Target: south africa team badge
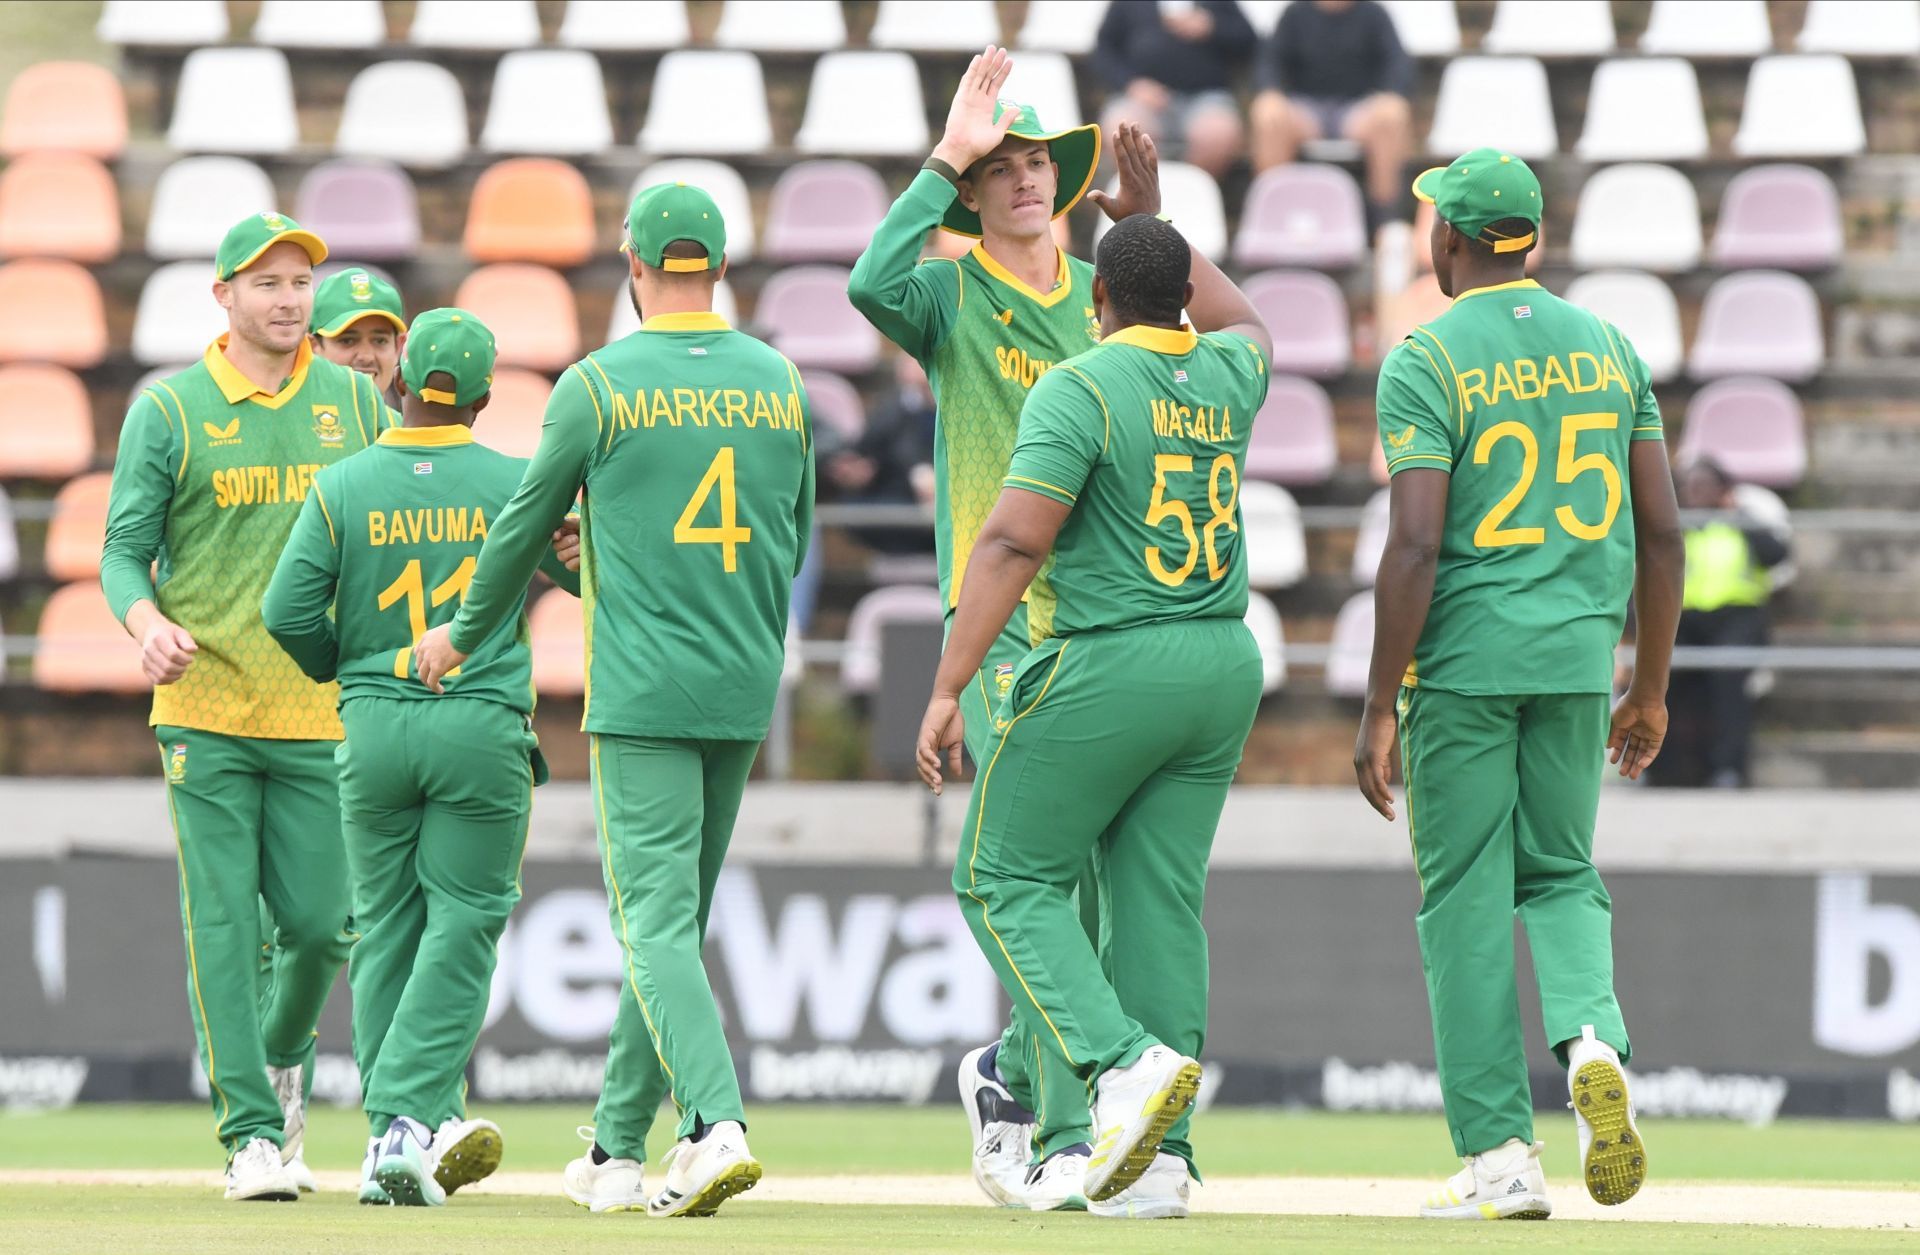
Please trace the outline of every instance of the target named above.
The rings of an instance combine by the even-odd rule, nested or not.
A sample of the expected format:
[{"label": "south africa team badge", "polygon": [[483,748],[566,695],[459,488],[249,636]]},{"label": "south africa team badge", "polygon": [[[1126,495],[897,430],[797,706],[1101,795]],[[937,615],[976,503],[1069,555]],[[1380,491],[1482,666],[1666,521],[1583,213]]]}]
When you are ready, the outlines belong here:
[{"label": "south africa team badge", "polygon": [[316,405],[312,407],[315,420],[313,431],[323,444],[337,446],[343,443],[345,433],[339,419],[337,406],[329,405]]},{"label": "south africa team badge", "polygon": [[187,766],[187,746],[184,742],[171,745],[168,760],[167,779],[172,783],[185,782]]},{"label": "south africa team badge", "polygon": [[1000,696],[1004,696],[1009,690],[1013,681],[1014,664],[1010,663],[997,663],[994,668],[997,691]]}]

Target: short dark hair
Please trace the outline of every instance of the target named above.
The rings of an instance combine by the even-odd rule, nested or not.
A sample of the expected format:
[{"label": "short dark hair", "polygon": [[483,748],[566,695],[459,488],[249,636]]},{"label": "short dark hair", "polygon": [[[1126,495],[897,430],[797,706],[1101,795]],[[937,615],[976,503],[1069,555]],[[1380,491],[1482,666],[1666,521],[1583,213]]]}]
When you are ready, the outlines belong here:
[{"label": "short dark hair", "polygon": [[1096,272],[1104,281],[1108,300],[1124,321],[1167,324],[1179,322],[1191,270],[1191,252],[1187,241],[1171,223],[1148,214],[1134,214],[1115,224],[1097,245]]}]

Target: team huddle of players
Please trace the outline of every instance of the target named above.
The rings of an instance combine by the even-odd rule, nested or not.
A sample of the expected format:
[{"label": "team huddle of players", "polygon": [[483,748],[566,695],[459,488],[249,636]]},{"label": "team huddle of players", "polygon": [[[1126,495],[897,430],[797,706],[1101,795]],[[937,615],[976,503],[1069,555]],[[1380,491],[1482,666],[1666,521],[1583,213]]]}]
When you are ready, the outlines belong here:
[{"label": "team huddle of players", "polygon": [[[116,462],[102,580],[114,610],[141,645],[178,847],[190,1002],[234,1199],[291,1199],[314,1184],[300,1152],[318,1012],[349,952],[354,1051],[369,1125],[360,1201],[435,1206],[500,1164],[501,1128],[466,1112],[464,1085],[540,782],[524,602],[536,569],[584,601],[591,784],[623,983],[588,1150],[564,1169],[563,1192],[589,1210],[706,1216],[763,1174],[700,953],[713,889],[778,687],[790,588],[811,534],[815,470],[805,389],[792,363],[711,311],[727,252],[721,212],[700,188],[664,183],[633,199],[623,240],[641,329],[564,371],[530,462],[476,444],[496,361],[493,334],[468,310],[432,309],[408,323],[389,284],[351,268],[312,288],[325,243],[273,212],[237,223],[219,249],[213,292],[230,323],[199,364],[144,389],[130,410]],[[1117,190],[1089,192],[1103,146],[1097,126],[1049,133],[1030,109],[998,99],[1012,59],[990,47],[967,68],[938,148],[888,213],[849,283],[852,303],[928,371],[938,408],[936,531],[948,637],[916,748],[922,776],[937,793],[969,752],[977,770],[952,882],[962,911],[1014,1005],[1007,1033],[961,1062],[976,1181],[997,1205],[1143,1219],[1187,1215],[1209,973],[1202,909],[1210,844],[1261,696],[1237,503],[1248,442],[1267,393],[1272,339],[1247,298],[1161,215],[1154,143],[1126,124],[1111,137]],[[1391,819],[1388,757],[1399,739],[1442,1086],[1461,1170],[1421,1214],[1493,1219],[1547,1214],[1514,999],[1510,912],[1528,925],[1554,1049],[1568,1068],[1587,1188],[1602,1203],[1630,1198],[1646,1173],[1623,1065],[1630,1048],[1611,984],[1610,912],[1590,854],[1603,745],[1634,775],[1658,752],[1677,588],[1671,487],[1646,370],[1619,332],[1523,279],[1540,217],[1539,183],[1518,159],[1481,149],[1415,182],[1440,213],[1431,248],[1454,308],[1395,349],[1381,371],[1379,421],[1395,478],[1371,692],[1355,754],[1362,793]],[[1592,362],[1579,398],[1483,384],[1497,363]],[[1055,246],[1051,224],[1085,195],[1112,220],[1092,266]],[[1609,726],[1610,662],[1630,591],[1638,593],[1639,667]],[[663,1183],[645,1187],[645,1139],[664,1098],[678,1117]],[[980,241],[959,259],[919,260],[934,227]]]}]

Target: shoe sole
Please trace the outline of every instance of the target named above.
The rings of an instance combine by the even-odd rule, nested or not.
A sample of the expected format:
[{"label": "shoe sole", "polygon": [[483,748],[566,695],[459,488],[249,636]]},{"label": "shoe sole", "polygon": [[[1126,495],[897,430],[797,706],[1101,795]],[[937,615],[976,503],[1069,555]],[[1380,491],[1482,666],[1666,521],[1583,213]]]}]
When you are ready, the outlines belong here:
[{"label": "shoe sole", "polygon": [[1139,1139],[1121,1155],[1118,1147],[1103,1156],[1097,1153],[1089,1167],[1089,1176],[1094,1177],[1101,1166],[1120,1159],[1107,1178],[1097,1186],[1090,1184],[1084,1195],[1090,1202],[1104,1202],[1134,1184],[1151,1166],[1168,1131],[1195,1101],[1201,1083],[1202,1069],[1200,1063],[1191,1061],[1179,1068],[1166,1087],[1149,1098],[1144,1110],[1151,1113]]},{"label": "shoe sole", "polygon": [[229,1191],[224,1195],[225,1201],[282,1202],[293,1202],[298,1200],[298,1189],[290,1186],[283,1188],[270,1188],[247,1194],[235,1194]]},{"label": "shoe sole", "polygon": [[375,1168],[375,1180],[388,1195],[391,1205],[405,1207],[426,1207],[442,1205],[445,1199],[444,1193],[437,1201],[426,1191],[424,1181],[411,1163],[399,1156],[387,1156]]},{"label": "shoe sole", "polygon": [[728,1166],[709,1184],[672,1209],[655,1210],[649,1205],[649,1214],[660,1218],[681,1217],[711,1217],[727,1199],[751,1189],[760,1181],[763,1175],[762,1165],[756,1160],[746,1160]]},{"label": "shoe sole", "polygon": [[605,1214],[629,1212],[645,1212],[648,1208],[645,1200],[596,1204],[592,1200],[580,1198],[569,1189],[566,1193],[567,1198],[576,1205],[594,1214]]},{"label": "shoe sole", "polygon": [[1550,1218],[1551,1206],[1544,1198],[1530,1199],[1517,1210],[1509,1212],[1502,1210],[1502,1203],[1495,1201],[1438,1209],[1421,1208],[1420,1215],[1421,1219],[1442,1220],[1545,1220]]},{"label": "shoe sole", "polygon": [[449,1196],[461,1187],[483,1180],[497,1170],[503,1158],[504,1145],[502,1134],[496,1129],[482,1126],[471,1131],[444,1152],[436,1166],[434,1174],[435,1180]]},{"label": "shoe sole", "polygon": [[358,1204],[365,1206],[393,1206],[391,1199],[377,1183],[367,1183],[362,1185],[358,1198]]},{"label": "shoe sole", "polygon": [[1120,1205],[1106,1204],[1096,1204],[1087,1208],[1092,1216],[1107,1219],[1153,1220],[1160,1219],[1187,1219],[1190,1213],[1190,1205],[1169,1203],[1151,1204],[1129,1203]]},{"label": "shoe sole", "polygon": [[1593,1060],[1583,1064],[1571,1079],[1570,1090],[1575,1112],[1591,1129],[1592,1139],[1584,1157],[1582,1176],[1590,1197],[1600,1205],[1614,1206],[1628,1201],[1641,1189],[1646,1173],[1646,1149],[1630,1114],[1628,1088],[1624,1075],[1617,1066],[1605,1060]]}]

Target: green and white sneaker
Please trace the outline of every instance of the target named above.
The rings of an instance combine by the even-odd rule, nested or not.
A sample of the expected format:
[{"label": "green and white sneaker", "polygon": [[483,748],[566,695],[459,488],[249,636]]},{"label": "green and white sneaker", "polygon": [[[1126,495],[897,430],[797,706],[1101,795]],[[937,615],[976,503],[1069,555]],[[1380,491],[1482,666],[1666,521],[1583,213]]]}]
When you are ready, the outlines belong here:
[{"label": "green and white sneaker", "polygon": [[363,1205],[392,1205],[392,1200],[375,1175],[383,1139],[370,1136],[362,1167],[362,1178],[358,1194],[358,1202]]},{"label": "green and white sneaker", "polygon": [[446,1192],[435,1179],[436,1156],[432,1147],[432,1135],[423,1123],[404,1116],[395,1118],[381,1144],[374,1172],[375,1178],[395,1206],[440,1206],[446,1202]]}]

